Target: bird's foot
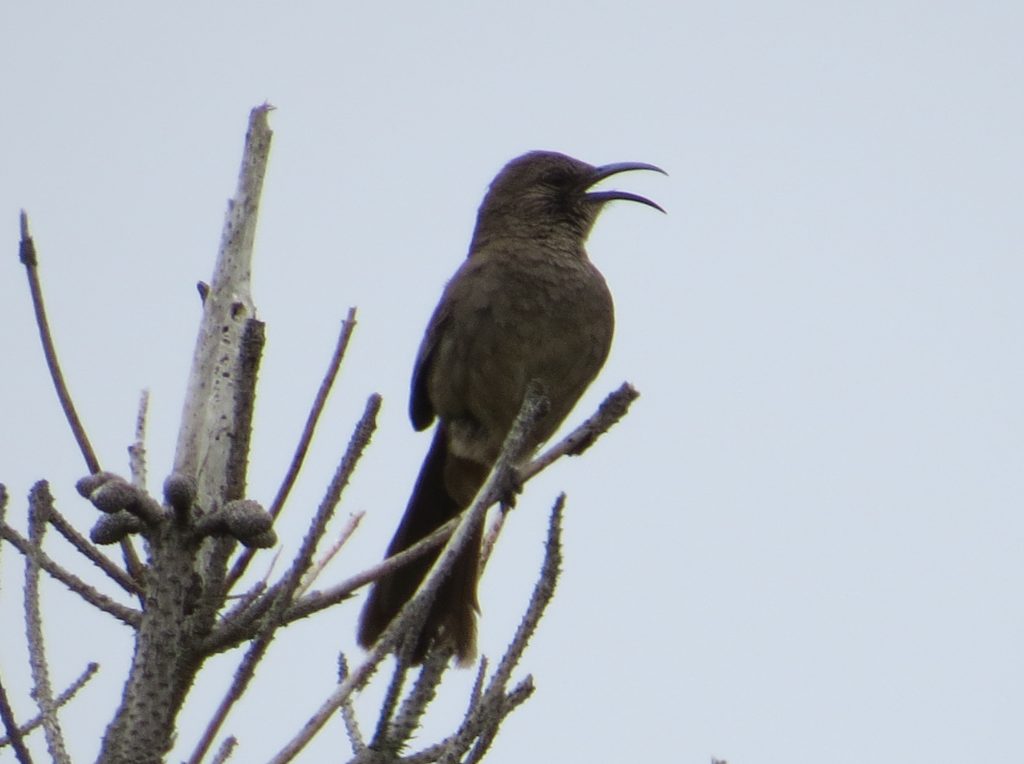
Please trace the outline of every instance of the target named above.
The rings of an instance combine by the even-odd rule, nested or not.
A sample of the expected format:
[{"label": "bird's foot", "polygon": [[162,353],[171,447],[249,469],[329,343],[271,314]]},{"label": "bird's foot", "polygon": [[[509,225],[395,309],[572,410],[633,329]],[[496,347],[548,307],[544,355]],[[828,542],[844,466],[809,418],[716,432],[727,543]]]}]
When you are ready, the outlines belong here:
[{"label": "bird's foot", "polygon": [[496,486],[499,500],[503,512],[516,506],[517,496],[522,492],[524,484],[520,470],[514,466],[510,466],[502,475]]}]

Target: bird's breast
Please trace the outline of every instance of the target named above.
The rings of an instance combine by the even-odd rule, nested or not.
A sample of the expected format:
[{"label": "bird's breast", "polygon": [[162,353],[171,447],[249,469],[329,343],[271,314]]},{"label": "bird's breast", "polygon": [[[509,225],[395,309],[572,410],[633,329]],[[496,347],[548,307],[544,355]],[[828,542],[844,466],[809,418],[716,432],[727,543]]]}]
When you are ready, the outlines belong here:
[{"label": "bird's breast", "polygon": [[534,447],[553,433],[602,366],[610,346],[614,324],[612,299],[602,276],[584,255],[529,246],[513,252],[477,253],[466,262],[446,289],[448,320],[436,348],[427,389],[436,413],[452,425],[453,449],[470,459],[477,452],[483,461],[494,458],[519,409],[530,380],[538,380],[546,391],[551,409],[530,440]]}]

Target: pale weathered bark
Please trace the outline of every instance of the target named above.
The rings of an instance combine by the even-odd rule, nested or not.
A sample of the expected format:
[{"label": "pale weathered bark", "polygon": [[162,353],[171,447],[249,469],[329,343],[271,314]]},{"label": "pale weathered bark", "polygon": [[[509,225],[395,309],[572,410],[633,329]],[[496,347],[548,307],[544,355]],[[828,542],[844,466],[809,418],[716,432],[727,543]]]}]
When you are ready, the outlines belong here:
[{"label": "pale weathered bark", "polygon": [[132,665],[120,706],[104,737],[100,760],[106,764],[144,764],[160,762],[173,743],[174,720],[202,662],[195,648],[210,631],[215,612],[198,604],[221,599],[208,591],[222,580],[227,551],[217,554],[211,550],[230,542],[208,538],[201,554],[191,536],[198,512],[214,510],[239,497],[245,476],[229,466],[239,463],[238,448],[247,450],[250,409],[239,406],[239,399],[248,392],[239,387],[253,382],[245,373],[247,346],[243,341],[256,314],[250,291],[251,259],[260,198],[272,134],[267,121],[268,105],[252,109],[236,194],[229,203],[217,261],[209,287],[203,290],[202,319],[193,357],[174,464],[175,479],[191,482],[196,496],[185,506],[177,506],[175,516],[149,530],[150,562],[145,571],[145,605],[137,634]]}]

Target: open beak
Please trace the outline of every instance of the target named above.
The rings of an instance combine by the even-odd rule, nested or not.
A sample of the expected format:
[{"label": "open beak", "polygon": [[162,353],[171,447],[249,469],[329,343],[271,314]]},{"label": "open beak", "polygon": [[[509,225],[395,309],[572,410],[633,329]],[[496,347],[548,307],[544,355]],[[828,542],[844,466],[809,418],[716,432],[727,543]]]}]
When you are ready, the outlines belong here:
[{"label": "open beak", "polygon": [[[658,172],[667,175],[663,169],[651,164],[636,162],[619,162],[595,167],[593,172],[587,179],[585,188],[589,188],[599,182],[611,176],[622,172],[638,170],[646,170]],[[664,213],[665,211],[660,205],[645,197],[625,191],[608,190],[606,191],[589,191],[584,194],[584,198],[588,200],[601,203],[613,200],[623,200],[641,203],[656,209]]]}]

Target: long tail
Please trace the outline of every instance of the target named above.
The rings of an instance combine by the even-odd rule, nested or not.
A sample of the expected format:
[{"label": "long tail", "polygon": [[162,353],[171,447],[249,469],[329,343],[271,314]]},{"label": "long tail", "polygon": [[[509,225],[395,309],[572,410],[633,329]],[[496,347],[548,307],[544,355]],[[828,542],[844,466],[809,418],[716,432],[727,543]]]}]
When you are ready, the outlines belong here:
[{"label": "long tail", "polygon": [[[463,508],[450,494],[446,486],[446,470],[450,481],[454,478],[457,485],[465,485],[469,479],[481,486],[487,471],[480,465],[447,454],[447,436],[442,425],[438,425],[403,517],[387,550],[388,557],[411,546],[459,513]],[[467,664],[473,660],[476,650],[476,595],[482,528],[477,528],[438,593],[413,649],[413,663],[421,663],[433,639],[443,631],[453,637],[459,664]],[[437,558],[437,551],[407,565],[375,583],[361,613],[358,631],[358,642],[368,649],[412,596]]]}]

